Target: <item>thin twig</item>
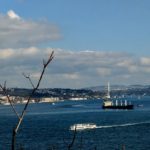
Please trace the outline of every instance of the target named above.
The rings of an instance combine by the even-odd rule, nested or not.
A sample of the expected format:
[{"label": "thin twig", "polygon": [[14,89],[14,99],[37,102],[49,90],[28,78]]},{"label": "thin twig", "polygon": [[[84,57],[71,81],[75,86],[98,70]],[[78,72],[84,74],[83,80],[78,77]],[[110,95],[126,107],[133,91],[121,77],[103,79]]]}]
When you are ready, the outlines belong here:
[{"label": "thin twig", "polygon": [[7,92],[6,88],[6,84],[5,82],[4,87],[0,84],[0,87],[4,93],[7,98],[7,99],[9,102],[12,108],[12,109],[17,116],[20,121],[20,116],[16,110],[15,111],[14,105],[13,105],[11,100]]},{"label": "thin twig", "polygon": [[23,76],[28,79],[30,83],[34,90],[35,87],[30,77],[30,75],[26,75],[25,73],[22,73]]},{"label": "thin twig", "polygon": [[6,80],[4,83],[3,89],[4,88],[5,91],[6,89]]}]

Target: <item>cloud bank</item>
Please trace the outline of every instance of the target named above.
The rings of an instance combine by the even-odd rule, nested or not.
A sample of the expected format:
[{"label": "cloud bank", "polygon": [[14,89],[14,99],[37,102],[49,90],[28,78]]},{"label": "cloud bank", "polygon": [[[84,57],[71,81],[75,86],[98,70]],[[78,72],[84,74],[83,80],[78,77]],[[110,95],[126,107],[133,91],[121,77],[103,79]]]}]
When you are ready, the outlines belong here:
[{"label": "cloud bank", "polygon": [[54,88],[58,87],[67,88],[79,88],[106,84],[107,81],[109,81],[113,84],[149,84],[150,82],[149,76],[150,70],[150,57],[137,57],[133,55],[127,53],[119,52],[119,53],[99,51],[74,51],[68,50],[47,48],[45,49],[40,49],[36,47],[29,47],[31,48],[6,49],[0,50],[0,65],[1,69],[0,76],[0,82],[4,81],[8,79],[8,85],[15,87],[31,87],[27,82],[22,75],[23,72],[31,75],[31,76],[35,82],[38,78],[41,70],[42,64],[42,59],[47,57],[54,49],[55,53],[55,56],[53,61],[48,68],[45,75],[46,75],[42,83],[41,87],[50,87]]},{"label": "cloud bank", "polygon": [[26,47],[35,46],[35,45],[48,42],[52,40],[57,40],[61,38],[61,35],[58,27],[55,25],[45,21],[46,22],[29,20],[25,20],[18,15],[12,10],[11,10],[9,11],[8,11],[7,15],[0,14],[0,21],[1,19],[0,28],[0,48],[15,48]]}]

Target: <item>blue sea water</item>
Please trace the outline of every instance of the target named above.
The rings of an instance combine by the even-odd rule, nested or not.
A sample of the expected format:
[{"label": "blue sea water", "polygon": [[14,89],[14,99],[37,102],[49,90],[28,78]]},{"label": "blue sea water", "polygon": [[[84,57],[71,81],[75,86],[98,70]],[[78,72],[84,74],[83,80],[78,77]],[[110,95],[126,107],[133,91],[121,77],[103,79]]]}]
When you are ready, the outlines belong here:
[{"label": "blue sea water", "polygon": [[[59,102],[54,105],[47,103],[30,104],[27,113],[21,126],[19,132],[17,136],[17,144],[18,148],[21,144],[26,150],[47,150],[49,149],[66,150],[68,145],[71,143],[73,136],[74,132],[70,130],[70,126],[80,123],[93,123],[97,125],[97,128],[77,131],[76,137],[74,145],[72,149],[75,150],[95,150],[93,149],[102,150],[120,150],[122,146],[125,146],[126,150],[150,150],[150,97],[144,97],[140,99],[134,98],[128,98],[135,106],[135,110],[105,110],[101,109],[102,101],[100,100],[76,101],[67,101]],[[6,106],[0,105],[0,150],[10,150],[11,143],[12,129],[16,124],[17,118],[11,110],[10,106]],[[20,112],[23,107],[23,105],[15,105],[16,109]],[[138,105],[141,106],[143,107],[138,107]]]}]

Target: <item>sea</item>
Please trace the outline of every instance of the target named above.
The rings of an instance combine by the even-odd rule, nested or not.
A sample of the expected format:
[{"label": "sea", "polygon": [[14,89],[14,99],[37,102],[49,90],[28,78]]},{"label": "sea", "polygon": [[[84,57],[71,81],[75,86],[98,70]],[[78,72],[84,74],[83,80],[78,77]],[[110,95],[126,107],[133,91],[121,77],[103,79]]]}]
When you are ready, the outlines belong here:
[{"label": "sea", "polygon": [[[133,110],[102,110],[102,100],[90,100],[74,101],[66,100],[54,103],[36,103],[30,104],[27,110],[26,114],[18,132],[16,142],[17,149],[32,150],[67,150],[71,144],[71,150],[150,150],[150,97],[146,96],[142,97],[127,97],[121,98],[124,100],[126,99],[135,105]],[[17,122],[17,117],[13,112],[10,106],[0,105],[0,150],[10,150],[11,148],[12,130],[15,126]],[[96,128],[92,129],[79,130],[75,131],[70,130],[70,126],[77,124],[84,124],[87,123],[92,123],[96,124]],[[14,106],[18,112],[21,112],[24,106],[23,104],[19,104]]]}]

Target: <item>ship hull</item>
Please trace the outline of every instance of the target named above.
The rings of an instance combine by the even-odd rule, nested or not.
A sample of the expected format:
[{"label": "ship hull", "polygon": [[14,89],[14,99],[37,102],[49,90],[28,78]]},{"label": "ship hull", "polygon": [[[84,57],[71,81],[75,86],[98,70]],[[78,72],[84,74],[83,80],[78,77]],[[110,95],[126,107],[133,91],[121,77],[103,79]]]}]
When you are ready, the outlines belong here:
[{"label": "ship hull", "polygon": [[133,105],[119,106],[114,106],[116,105],[112,106],[104,106],[103,104],[102,108],[105,109],[130,109],[130,110],[134,108],[134,106]]}]

